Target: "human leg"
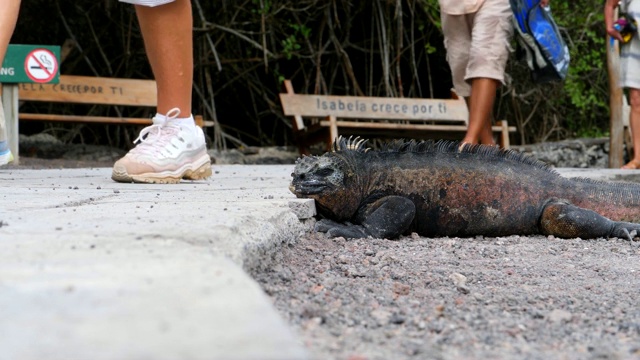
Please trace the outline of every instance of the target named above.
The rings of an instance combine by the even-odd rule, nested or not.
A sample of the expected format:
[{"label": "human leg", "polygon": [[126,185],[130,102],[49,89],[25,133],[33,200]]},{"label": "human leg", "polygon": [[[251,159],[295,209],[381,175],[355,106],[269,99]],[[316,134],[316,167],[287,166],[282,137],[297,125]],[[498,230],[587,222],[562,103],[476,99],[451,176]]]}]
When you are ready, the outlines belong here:
[{"label": "human leg", "polygon": [[505,81],[504,72],[509,54],[509,41],[513,31],[511,21],[512,13],[508,2],[501,0],[486,0],[475,15],[472,30],[472,40],[468,64],[466,71],[465,80],[471,84],[471,92],[469,100],[469,127],[462,142],[473,144],[480,143],[490,145],[495,145],[491,127],[492,120],[491,115],[498,86]]},{"label": "human leg", "polygon": [[621,168],[626,169],[640,169],[640,89],[631,88],[629,90],[630,110],[629,124],[632,132],[633,154],[632,160]]},{"label": "human leg", "polygon": [[[0,0],[0,9],[4,9],[0,13],[0,65],[1,65],[5,57],[9,42],[14,30],[19,11],[20,4],[20,0]],[[1,101],[0,103],[0,166],[4,165],[13,160],[13,155],[9,149],[6,137],[6,125],[4,111]]]},{"label": "human leg", "polygon": [[153,118],[154,125],[146,128],[141,132],[138,145],[125,156],[114,164],[112,179],[122,182],[178,183],[182,178],[195,180],[205,178],[211,175],[210,159],[206,151],[206,145],[202,129],[196,126],[191,113],[191,95],[193,79],[193,53],[191,4],[189,0],[125,0],[136,5],[136,10],[145,45],[145,49],[157,84],[158,94],[158,114]]},{"label": "human leg", "polygon": [[175,107],[180,109],[182,115],[191,115],[191,100],[193,77],[193,62],[192,17],[191,2],[187,0],[178,0],[167,4],[155,7],[151,7],[140,5],[135,6],[136,12],[143,37],[145,48],[158,88],[158,113],[165,114]]},{"label": "human leg", "polygon": [[6,137],[7,137],[5,128],[6,124],[3,106],[0,100],[0,166],[5,165],[14,160],[14,157],[9,147]]},{"label": "human leg", "polygon": [[489,145],[495,145],[495,141],[491,129],[491,115],[497,88],[499,83],[497,80],[489,78],[476,78],[471,80],[471,95],[469,99],[469,123],[467,131],[462,141],[464,143],[475,144],[479,143]]},{"label": "human leg", "polygon": [[473,21],[473,14],[467,15],[452,15],[441,12],[441,21],[444,38],[444,44],[446,51],[446,59],[450,67],[453,86],[457,95],[468,99],[471,92],[471,85],[465,80],[466,70],[469,60],[469,50],[471,47],[471,29]]},{"label": "human leg", "polygon": [[20,0],[0,0],[0,7],[3,11],[0,11],[0,64],[1,64],[6,54],[7,48],[17,20],[20,4]]},{"label": "human leg", "polygon": [[[640,169],[640,55],[640,36],[637,35],[632,38],[630,42],[620,47],[620,86],[629,89],[629,96],[630,110],[629,124],[632,134],[632,140],[634,148],[634,153],[630,155],[631,161],[621,168],[628,169]],[[640,13],[640,1],[629,1],[626,11],[631,14],[636,14]]]},{"label": "human leg", "polygon": [[471,84],[465,80],[466,72],[469,60],[472,37],[471,31],[473,24],[473,19],[475,14],[459,15],[452,15],[442,12],[441,15],[441,21],[444,38],[444,45],[446,49],[446,58],[451,71],[453,87],[458,96],[464,97],[468,108],[470,111],[470,96],[472,89]]},{"label": "human leg", "polygon": [[[16,21],[18,18],[18,13],[20,10],[20,0],[0,0],[0,23],[0,64],[1,66],[7,52],[13,31],[16,25]],[[2,107],[2,102],[0,102],[0,166],[5,165],[12,161],[13,161],[13,155],[9,149],[9,145],[7,142],[6,124],[4,114],[4,110]]]}]

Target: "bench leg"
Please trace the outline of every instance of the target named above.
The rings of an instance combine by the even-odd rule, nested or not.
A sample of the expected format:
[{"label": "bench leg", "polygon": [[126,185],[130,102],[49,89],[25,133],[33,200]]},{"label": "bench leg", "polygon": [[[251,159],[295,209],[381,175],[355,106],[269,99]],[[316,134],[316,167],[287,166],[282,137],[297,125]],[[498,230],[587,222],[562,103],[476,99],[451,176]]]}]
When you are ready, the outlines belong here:
[{"label": "bench leg", "polygon": [[332,146],[333,142],[337,140],[338,136],[337,118],[333,115],[329,115],[329,125],[330,123],[329,130],[330,128],[329,135],[329,140],[327,148],[327,151],[330,151]]},{"label": "bench leg", "polygon": [[506,149],[510,149],[510,143],[509,134],[508,123],[505,119],[500,121],[501,131],[501,148]]}]

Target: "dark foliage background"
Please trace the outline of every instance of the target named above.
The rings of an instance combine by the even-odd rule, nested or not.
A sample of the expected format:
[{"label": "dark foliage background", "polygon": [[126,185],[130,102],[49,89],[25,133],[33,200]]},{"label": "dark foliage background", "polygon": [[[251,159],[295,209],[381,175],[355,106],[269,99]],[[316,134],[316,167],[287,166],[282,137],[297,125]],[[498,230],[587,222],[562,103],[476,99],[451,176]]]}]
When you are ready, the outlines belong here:
[{"label": "dark foliage background", "polygon": [[[326,1],[306,0],[223,0],[209,1],[193,0],[195,59],[194,112],[216,121],[218,126],[207,130],[213,147],[291,144],[290,120],[281,114],[278,98],[283,78],[292,79],[297,92],[408,97],[448,97],[451,81],[442,41],[437,0],[381,0],[359,1],[337,0]],[[512,81],[500,89],[495,108],[496,119],[505,118],[518,127],[517,144],[580,137],[602,136],[608,132],[608,92],[602,4],[586,0],[568,2],[552,0],[553,14],[566,36],[572,55],[571,74],[565,83],[538,85],[531,84],[527,69],[513,55],[507,68]],[[151,78],[133,7],[113,0],[82,0],[72,1],[31,0],[23,1],[20,18],[11,43],[59,45],[71,40],[76,44],[61,65],[61,74],[107,76],[133,78]],[[21,124],[23,133],[50,132],[68,142],[98,143],[127,148],[139,130],[130,126],[41,123]],[[141,116],[142,109],[112,109],[86,106],[58,105],[55,112],[104,114],[116,111]],[[51,111],[41,107],[30,111]]]}]

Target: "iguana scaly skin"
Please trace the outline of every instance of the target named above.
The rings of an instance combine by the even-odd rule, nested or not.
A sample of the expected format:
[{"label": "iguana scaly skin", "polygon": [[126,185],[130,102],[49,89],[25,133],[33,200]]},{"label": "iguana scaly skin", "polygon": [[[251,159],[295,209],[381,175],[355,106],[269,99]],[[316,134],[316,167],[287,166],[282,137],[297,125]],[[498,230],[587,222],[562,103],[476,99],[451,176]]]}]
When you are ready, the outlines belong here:
[{"label": "iguana scaly skin", "polygon": [[314,199],[319,213],[324,219],[317,222],[316,229],[334,237],[358,238],[370,236],[377,238],[394,238],[413,231],[423,236],[496,236],[542,234],[566,238],[620,237],[633,239],[640,230],[640,184],[610,183],[579,178],[565,179],[543,163],[516,152],[478,145],[459,148],[459,142],[396,142],[379,151],[367,151],[362,141],[339,139],[334,145],[334,151],[321,156],[303,157],[297,161],[290,188],[297,197]]}]

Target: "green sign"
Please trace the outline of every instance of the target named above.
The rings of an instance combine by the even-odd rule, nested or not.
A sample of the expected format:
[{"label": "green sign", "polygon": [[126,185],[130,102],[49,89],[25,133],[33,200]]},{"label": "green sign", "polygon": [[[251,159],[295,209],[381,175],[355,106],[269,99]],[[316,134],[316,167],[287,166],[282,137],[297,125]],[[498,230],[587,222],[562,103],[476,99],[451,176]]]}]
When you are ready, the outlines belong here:
[{"label": "green sign", "polygon": [[0,83],[52,83],[57,84],[59,81],[60,46],[22,45],[9,45],[4,61],[0,70]]}]

